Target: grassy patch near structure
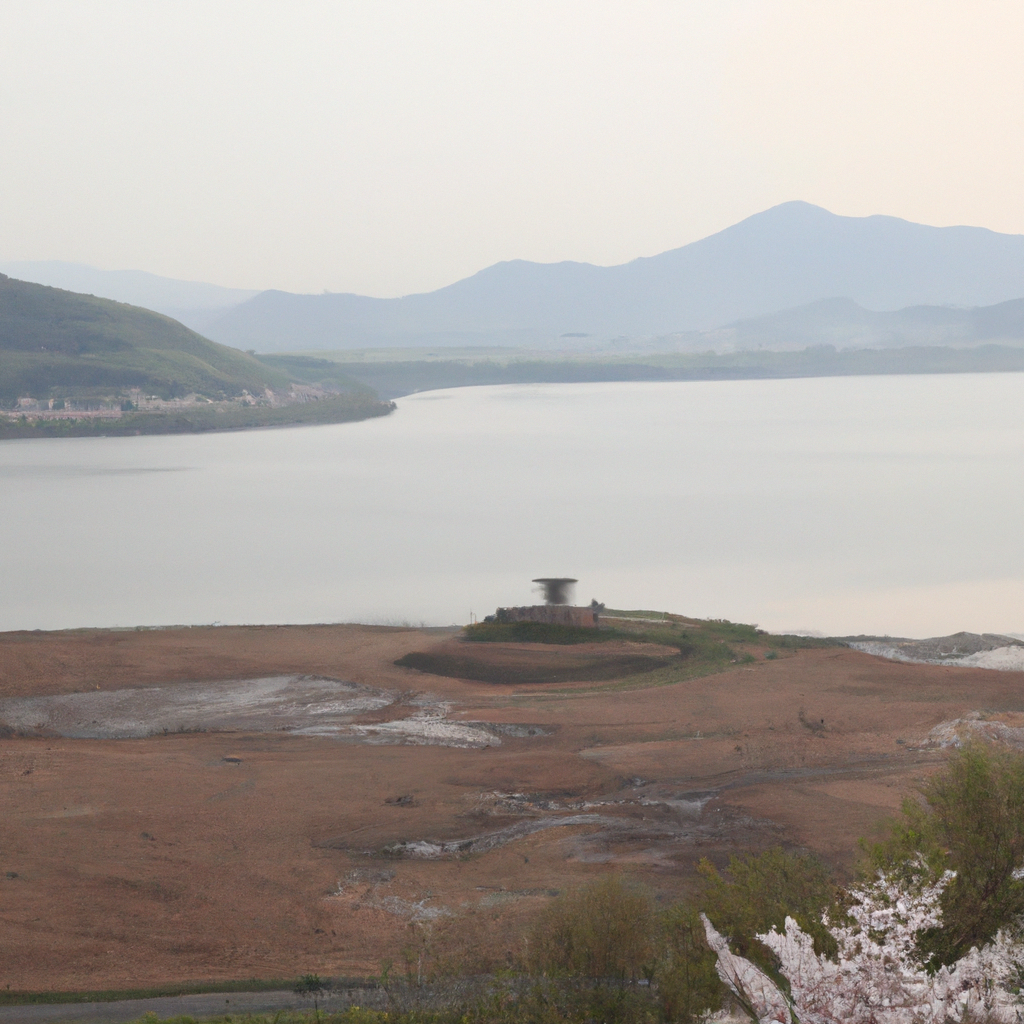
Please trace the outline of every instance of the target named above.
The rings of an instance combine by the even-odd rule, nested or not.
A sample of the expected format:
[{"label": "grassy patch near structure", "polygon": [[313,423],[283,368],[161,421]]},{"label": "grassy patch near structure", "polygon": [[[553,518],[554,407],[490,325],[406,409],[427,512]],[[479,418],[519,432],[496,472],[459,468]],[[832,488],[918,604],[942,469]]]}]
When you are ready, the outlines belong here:
[{"label": "grassy patch near structure", "polygon": [[753,624],[739,623],[724,619],[698,619],[660,611],[607,609],[601,614],[604,622],[613,621],[615,628],[655,632],[664,627],[673,630],[683,629],[689,635],[703,634],[723,641],[740,644],[750,644],[772,648],[799,649],[844,646],[845,642],[836,638],[770,633]]},{"label": "grassy patch near structure", "polygon": [[511,685],[530,684],[557,684],[577,681],[614,680],[655,671],[669,663],[665,657],[653,657],[642,653],[605,656],[598,653],[566,663],[537,657],[495,661],[468,653],[444,652],[412,652],[395,661],[396,665],[448,678],[470,679],[482,682]]},{"label": "grassy patch near structure", "polygon": [[[593,691],[624,690],[670,685],[688,679],[723,671],[734,665],[778,657],[781,650],[834,645],[837,641],[769,634],[752,625],[720,620],[699,620],[666,613],[617,611],[606,613],[597,629],[535,622],[481,622],[464,627],[462,638],[472,646],[446,644],[429,651],[411,651],[394,664],[439,676],[505,684],[557,685],[575,682],[593,682]],[[575,654],[563,649],[588,645]],[[544,689],[548,696],[567,691]],[[489,651],[488,644],[502,645]],[[550,652],[544,651],[541,645],[550,645]]]},{"label": "grassy patch near structure", "polygon": [[668,621],[671,617],[669,613],[661,611],[643,610],[607,609],[602,613],[605,618],[614,618],[637,619]]},{"label": "grassy patch near structure", "polygon": [[476,623],[463,628],[463,638],[470,641],[513,643],[540,643],[564,645],[606,642],[616,640],[653,643],[676,647],[685,655],[707,648],[709,644],[734,643],[764,643],[770,635],[753,626],[721,620],[695,620],[663,613],[643,612],[608,612],[597,628],[580,627],[529,621]]},{"label": "grassy patch near structure", "polygon": [[480,642],[524,642],[569,645],[607,641],[620,638],[623,634],[614,629],[597,629],[528,621],[512,622],[481,622],[464,627],[463,639]]}]

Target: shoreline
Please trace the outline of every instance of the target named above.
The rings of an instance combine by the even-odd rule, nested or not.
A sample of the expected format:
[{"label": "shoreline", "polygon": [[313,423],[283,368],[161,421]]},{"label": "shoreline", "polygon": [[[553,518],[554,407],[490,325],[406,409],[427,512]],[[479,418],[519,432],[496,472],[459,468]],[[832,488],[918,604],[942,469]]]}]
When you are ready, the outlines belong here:
[{"label": "shoreline", "polygon": [[275,407],[250,406],[227,409],[197,407],[193,410],[171,413],[132,412],[118,417],[64,418],[31,419],[27,415],[16,420],[0,421],[0,441],[47,438],[145,436],[222,432],[308,425],[324,425],[365,420],[388,415],[397,409],[395,402],[361,394],[313,402]]}]

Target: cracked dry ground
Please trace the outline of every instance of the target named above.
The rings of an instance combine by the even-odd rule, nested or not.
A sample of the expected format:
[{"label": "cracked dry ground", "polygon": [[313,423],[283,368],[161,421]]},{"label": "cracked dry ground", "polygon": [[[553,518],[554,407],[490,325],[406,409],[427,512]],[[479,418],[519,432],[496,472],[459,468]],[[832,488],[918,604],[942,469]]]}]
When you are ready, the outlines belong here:
[{"label": "cracked dry ground", "polygon": [[458,643],[451,631],[349,626],[318,626],[0,634],[0,698],[305,674],[375,687],[398,695],[392,709],[372,715],[411,716],[426,696],[443,706],[450,721],[491,722],[493,742],[475,748],[376,742],[281,732],[192,732],[122,740],[0,735],[0,985],[14,989],[127,987],[173,980],[375,973],[383,961],[415,957],[424,943],[471,963],[500,962],[519,947],[522,924],[558,891],[618,866],[669,896],[686,888],[695,860],[776,843],[815,851],[844,871],[850,867],[856,842],[947,754],[926,744],[930,728],[973,711],[1023,711],[1022,674],[891,662],[843,648],[807,650],[746,664],[712,675],[665,685],[665,673],[601,683],[500,685],[437,677],[392,664],[405,653]]}]

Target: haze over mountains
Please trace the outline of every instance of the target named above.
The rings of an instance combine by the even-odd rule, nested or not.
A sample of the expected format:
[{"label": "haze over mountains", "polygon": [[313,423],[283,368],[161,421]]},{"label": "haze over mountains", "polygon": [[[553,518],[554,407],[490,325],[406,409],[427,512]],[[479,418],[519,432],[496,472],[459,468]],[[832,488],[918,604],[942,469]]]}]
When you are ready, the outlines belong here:
[{"label": "haze over mountains", "polygon": [[580,334],[603,340],[623,336],[632,340],[708,329],[840,296],[876,312],[920,305],[985,307],[1024,296],[1024,238],[972,227],[927,227],[890,217],[844,218],[806,203],[791,202],[765,211],[707,238],[660,255],[609,268],[577,263],[540,264],[521,261],[500,263],[438,291],[391,300],[344,294],[307,296],[268,290],[229,311],[209,328],[210,335],[221,342],[260,351],[398,346],[495,344],[562,348]]},{"label": "haze over mountains", "polygon": [[0,272],[12,278],[122,302],[170,316],[194,331],[205,333],[207,328],[229,309],[257,295],[259,291],[227,288],[206,283],[178,280],[136,270],[103,270],[80,264],[61,261],[0,261]]},{"label": "haze over mountains", "polygon": [[[542,264],[519,260],[502,262],[435,292],[390,299],[344,294],[301,295],[272,290],[256,294],[162,279],[136,272],[92,272],[90,291],[126,301],[128,287],[152,289],[148,303],[134,291],[129,300],[177,317],[216,341],[243,349],[270,352],[359,348],[493,345],[560,348],[607,343],[651,343],[686,349],[791,348],[824,343],[847,346],[958,345],[1024,340],[1024,304],[1011,301],[1024,298],[1024,237],[973,227],[929,227],[890,217],[845,218],[804,202],[789,202],[760,213],[713,235],[675,250],[610,268],[572,262]],[[22,277],[11,263],[0,268]]]},{"label": "haze over mountains", "polygon": [[833,298],[741,321],[708,331],[678,333],[658,339],[650,347],[696,352],[733,352],[753,350],[794,351],[814,346],[831,345],[838,349],[946,346],[967,347],[989,344],[1024,344],[1024,299],[1015,299],[993,305],[967,308],[927,305],[911,306],[888,313],[866,309],[849,299]]}]

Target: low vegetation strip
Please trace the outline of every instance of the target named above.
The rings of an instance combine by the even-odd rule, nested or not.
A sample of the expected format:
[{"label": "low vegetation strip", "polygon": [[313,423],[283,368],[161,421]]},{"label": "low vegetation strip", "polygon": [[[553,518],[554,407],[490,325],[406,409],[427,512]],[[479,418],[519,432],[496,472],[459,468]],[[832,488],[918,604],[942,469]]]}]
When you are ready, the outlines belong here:
[{"label": "low vegetation strip", "polygon": [[[192,994],[250,992],[291,991],[297,984],[298,979],[262,979],[252,978],[223,981],[206,981],[186,982],[129,989],[118,989],[87,991],[50,991],[28,992],[0,988],[0,1006],[74,1004],[121,1001],[170,997]],[[346,979],[339,983],[348,984],[371,985],[375,982],[362,979]]]},{"label": "low vegetation strip", "polygon": [[[838,641],[766,633],[753,626],[720,620],[698,620],[665,614],[660,618],[611,613],[597,629],[529,621],[508,622],[486,621],[465,627],[461,639],[440,644],[429,651],[409,652],[394,664],[441,676],[501,684],[555,684],[583,681],[599,682],[626,681],[658,672],[653,685],[720,671],[737,662],[777,657],[778,650],[837,645]],[[549,652],[536,645],[551,646]]]},{"label": "low vegetation strip", "polygon": [[528,653],[518,657],[512,651],[500,659],[462,655],[457,652],[412,652],[395,661],[396,665],[447,678],[458,678],[498,684],[553,684],[578,681],[605,681],[653,671],[666,666],[667,659],[642,655],[594,656],[559,660],[539,658]]},{"label": "low vegetation strip", "polygon": [[169,317],[121,303],[16,280],[0,275],[0,439],[21,438],[179,433],[301,424],[339,423],[389,414],[395,406],[357,382],[334,373],[327,388],[297,386],[287,372],[256,359],[254,355],[209,341]]},{"label": "low vegetation strip", "polygon": [[507,360],[469,355],[458,359],[353,360],[343,352],[331,353],[331,358],[269,355],[260,357],[268,366],[284,369],[296,379],[313,383],[339,376],[361,382],[389,399],[422,391],[470,386],[528,383],[581,383],[647,381],[702,381],[885,374],[1004,372],[1024,372],[1024,348],[1004,345],[984,345],[971,348],[919,347],[838,350],[828,344],[797,351],[744,351],[729,353],[697,353],[657,352],[614,357],[602,354],[532,358],[513,350]]},{"label": "low vegetation strip", "polygon": [[771,634],[755,626],[722,619],[695,619],[668,613],[609,610],[601,613],[601,622],[597,629],[531,621],[502,622],[488,621],[471,624],[463,629],[463,638],[470,641],[532,643],[567,645],[608,642],[615,640],[661,644],[677,647],[683,655],[707,644],[720,643],[755,644],[772,648],[804,649],[845,645],[843,640],[786,634]]},{"label": "low vegetation strip", "polygon": [[163,413],[130,411],[116,418],[84,418],[46,419],[23,416],[16,419],[0,420],[0,439],[53,437],[128,436],[134,435],[202,433],[212,431],[351,422],[387,415],[396,409],[394,403],[380,400],[372,393],[361,391],[326,398],[316,401],[278,406],[249,405],[231,402],[216,402],[204,405],[193,405],[179,411]]},{"label": "low vegetation strip", "polygon": [[621,638],[626,635],[623,631],[607,628],[597,629],[523,620],[511,622],[486,621],[469,625],[463,631],[464,640],[480,642],[505,642],[571,645],[586,643],[605,642]]}]

